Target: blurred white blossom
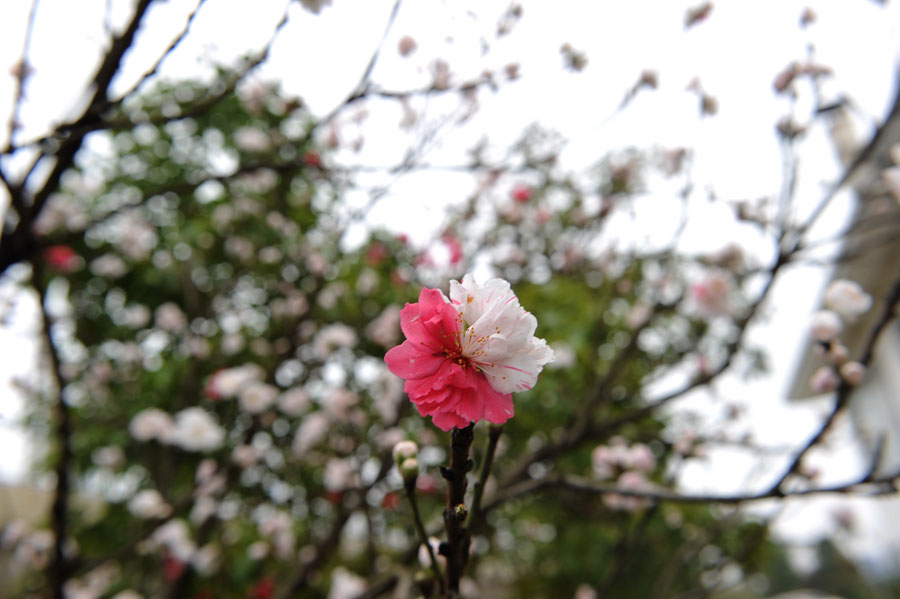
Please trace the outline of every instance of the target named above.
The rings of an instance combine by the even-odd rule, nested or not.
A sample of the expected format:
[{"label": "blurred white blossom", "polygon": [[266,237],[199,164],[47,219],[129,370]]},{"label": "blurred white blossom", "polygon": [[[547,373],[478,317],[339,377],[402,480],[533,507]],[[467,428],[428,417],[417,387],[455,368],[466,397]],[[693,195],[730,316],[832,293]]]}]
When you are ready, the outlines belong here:
[{"label": "blurred white blossom", "polygon": [[128,502],[128,511],[138,518],[146,519],[155,518],[166,518],[171,512],[171,507],[165,501],[161,494],[155,489],[145,489],[135,494]]},{"label": "blurred white blossom", "polygon": [[836,312],[849,321],[853,321],[871,308],[873,300],[871,296],[856,282],[844,279],[839,279],[832,282],[827,289],[825,295],[825,305]]},{"label": "blurred white blossom", "polygon": [[216,422],[213,416],[201,408],[197,407],[189,407],[175,414],[174,428],[171,438],[172,443],[188,451],[208,451],[218,449],[224,441],[225,432]]},{"label": "blurred white blossom", "polygon": [[167,413],[156,408],[148,408],[140,412],[133,417],[129,424],[129,431],[132,437],[138,441],[142,441],[157,440],[161,442],[168,442],[174,430],[174,424],[171,416]]}]

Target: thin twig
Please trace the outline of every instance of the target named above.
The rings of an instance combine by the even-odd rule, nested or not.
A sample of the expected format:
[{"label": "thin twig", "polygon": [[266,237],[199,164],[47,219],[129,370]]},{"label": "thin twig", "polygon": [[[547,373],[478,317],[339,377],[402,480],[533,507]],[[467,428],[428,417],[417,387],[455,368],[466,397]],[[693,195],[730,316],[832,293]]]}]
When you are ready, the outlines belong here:
[{"label": "thin twig", "polygon": [[491,425],[489,429],[489,436],[488,443],[479,479],[475,484],[473,496],[469,529],[470,534],[474,534],[480,526],[483,519],[483,513],[481,507],[484,489],[489,476],[499,439],[503,430],[503,425]]},{"label": "thin twig", "polygon": [[33,0],[26,25],[22,53],[17,65],[14,79],[15,83],[14,88],[14,102],[9,121],[9,137],[7,143],[7,147],[11,147],[13,143],[13,138],[16,131],[21,125],[19,121],[19,117],[24,97],[24,86],[27,79],[30,75],[31,68],[29,63],[28,58],[36,17],[38,4],[38,0]]},{"label": "thin twig", "polygon": [[422,521],[415,494],[415,489],[416,481],[415,477],[409,477],[404,483],[405,492],[412,508],[415,527],[421,543],[425,546],[428,554],[433,576],[439,587],[441,595],[444,593],[444,585],[442,572],[431,544],[429,540],[429,536]]},{"label": "thin twig", "polygon": [[151,68],[144,72],[134,85],[113,102],[114,105],[119,105],[139,89],[145,82],[156,74],[164,60],[180,45],[187,35],[199,10],[207,0],[198,0],[196,5],[189,15],[183,28],[164,51],[160,55],[154,63]]},{"label": "thin twig", "polygon": [[526,481],[508,489],[485,504],[484,511],[488,512],[510,501],[530,495],[541,490],[554,489],[562,489],[594,495],[603,495],[612,494],[654,501],[687,504],[740,504],[763,500],[829,494],[866,494],[867,496],[892,494],[897,492],[900,481],[900,471],[886,476],[874,477],[868,472],[851,482],[824,487],[817,487],[780,492],[772,489],[755,493],[741,493],[729,495],[680,493],[664,489],[645,489],[623,488],[613,484],[602,483],[579,477],[563,475],[546,477],[542,479]]}]

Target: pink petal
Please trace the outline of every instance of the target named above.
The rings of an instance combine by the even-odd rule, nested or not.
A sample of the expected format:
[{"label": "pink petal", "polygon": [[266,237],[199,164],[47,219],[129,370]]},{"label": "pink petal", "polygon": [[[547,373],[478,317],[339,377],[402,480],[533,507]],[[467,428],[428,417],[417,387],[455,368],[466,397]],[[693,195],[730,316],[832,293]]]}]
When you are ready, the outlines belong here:
[{"label": "pink petal", "polygon": [[451,430],[454,427],[462,428],[468,426],[469,422],[453,413],[446,412],[442,413],[436,414],[432,417],[433,424],[442,430],[447,431]]},{"label": "pink petal", "polygon": [[385,361],[390,371],[396,375],[404,379],[426,377],[434,374],[445,360],[444,356],[435,356],[432,352],[424,351],[408,340],[389,350],[385,356]]},{"label": "pink petal", "polygon": [[480,377],[478,389],[478,393],[483,405],[483,417],[490,422],[497,424],[501,424],[505,422],[514,415],[514,406],[511,393],[500,393],[494,390],[486,378]]}]

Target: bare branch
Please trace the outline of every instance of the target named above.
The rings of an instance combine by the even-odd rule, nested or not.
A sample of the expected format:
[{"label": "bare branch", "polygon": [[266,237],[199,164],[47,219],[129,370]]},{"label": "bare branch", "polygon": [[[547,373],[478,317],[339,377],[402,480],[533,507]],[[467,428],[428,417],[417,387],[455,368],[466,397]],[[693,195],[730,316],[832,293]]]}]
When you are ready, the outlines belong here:
[{"label": "bare branch", "polygon": [[19,116],[24,97],[24,85],[31,73],[31,68],[28,58],[38,5],[38,0],[33,0],[26,25],[22,52],[19,60],[14,69],[14,102],[8,125],[9,129],[7,145],[11,147],[15,133],[21,125],[19,121]]},{"label": "bare branch", "polygon": [[166,59],[181,43],[185,39],[196,16],[201,7],[205,4],[206,0],[199,0],[190,14],[182,30],[172,41],[169,45],[158,58],[151,68],[146,71],[131,88],[114,101],[112,105],[119,105],[138,90],[145,82],[157,73],[161,65]]},{"label": "bare branch", "polygon": [[[799,450],[781,476],[777,479],[768,492],[775,496],[782,494],[781,487],[788,477],[797,471],[803,458],[824,436],[831,428],[837,416],[847,404],[854,388],[844,380],[836,392],[834,403],[831,411],[814,434],[810,438]],[[890,324],[897,315],[897,310],[900,305],[900,278],[895,283],[887,298],[882,314],[871,332],[858,361],[865,366],[871,365],[875,347],[882,331]]]},{"label": "bare branch", "polygon": [[873,477],[868,471],[864,476],[850,482],[835,485],[794,490],[783,492],[776,490],[768,490],[756,493],[742,493],[730,495],[710,494],[687,494],[664,489],[645,489],[623,488],[613,484],[602,483],[579,477],[566,475],[550,476],[540,479],[522,482],[499,493],[484,505],[484,510],[489,511],[508,502],[542,490],[555,489],[564,489],[594,495],[606,495],[610,494],[662,502],[693,504],[740,504],[769,499],[777,499],[789,497],[800,497],[827,494],[850,494],[881,495],[897,493],[900,480],[900,471],[887,476]]}]

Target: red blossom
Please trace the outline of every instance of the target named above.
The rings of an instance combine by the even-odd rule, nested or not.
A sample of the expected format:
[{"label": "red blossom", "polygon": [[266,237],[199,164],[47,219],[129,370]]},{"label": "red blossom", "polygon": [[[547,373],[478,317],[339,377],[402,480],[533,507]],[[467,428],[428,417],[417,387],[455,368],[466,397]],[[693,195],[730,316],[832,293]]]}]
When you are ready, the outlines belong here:
[{"label": "red blossom", "polygon": [[163,570],[163,578],[167,581],[174,581],[179,579],[184,571],[185,565],[184,563],[172,557],[167,557],[164,559]]},{"label": "red blossom", "polygon": [[329,490],[324,492],[324,498],[330,503],[334,505],[338,505],[342,502],[344,493],[343,491],[333,491]]},{"label": "red blossom", "polygon": [[249,599],[272,599],[274,596],[275,586],[273,581],[269,578],[263,577],[256,582],[250,589]]},{"label": "red blossom", "polygon": [[390,254],[388,247],[383,242],[374,242],[369,248],[366,253],[365,260],[369,266],[376,266],[382,263]]},{"label": "red blossom", "polygon": [[44,256],[46,263],[56,270],[63,273],[70,273],[77,269],[79,258],[76,252],[70,247],[66,245],[54,245],[45,249]]},{"label": "red blossom", "polygon": [[385,493],[382,503],[382,508],[389,510],[395,510],[399,508],[401,504],[401,500],[400,496],[396,493],[392,492]]},{"label": "red blossom", "polygon": [[320,168],[322,163],[321,162],[321,157],[318,152],[312,151],[306,151],[303,156],[303,161],[305,165],[316,168]]},{"label": "red blossom", "polygon": [[204,395],[211,401],[217,401],[222,399],[222,394],[216,386],[215,383],[216,375],[226,369],[220,368],[213,372],[207,379],[204,389]]},{"label": "red blossom", "polygon": [[437,482],[434,477],[426,474],[421,474],[416,481],[416,488],[419,492],[427,494],[434,493],[437,489]]},{"label": "red blossom", "polygon": [[514,200],[518,203],[523,204],[527,203],[531,200],[533,195],[533,189],[529,186],[523,185],[519,185],[514,188],[512,192],[512,196]]},{"label": "red blossom", "polygon": [[443,240],[450,253],[449,259],[450,265],[454,266],[460,263],[464,255],[461,241],[455,236],[451,234],[444,234]]}]

